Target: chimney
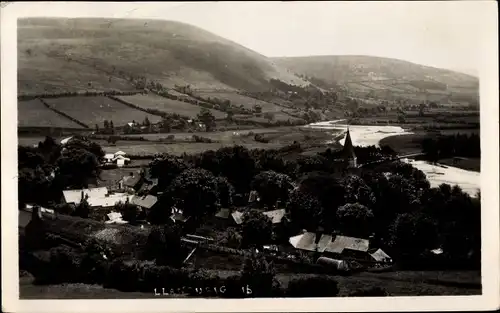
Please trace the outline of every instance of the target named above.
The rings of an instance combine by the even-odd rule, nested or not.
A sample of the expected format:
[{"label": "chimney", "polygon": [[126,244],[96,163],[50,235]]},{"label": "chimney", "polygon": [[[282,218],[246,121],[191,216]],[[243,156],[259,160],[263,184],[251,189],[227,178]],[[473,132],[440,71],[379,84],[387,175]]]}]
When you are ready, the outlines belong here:
[{"label": "chimney", "polygon": [[41,212],[41,208],[39,206],[35,205],[32,209],[32,220],[43,220],[42,214]]}]

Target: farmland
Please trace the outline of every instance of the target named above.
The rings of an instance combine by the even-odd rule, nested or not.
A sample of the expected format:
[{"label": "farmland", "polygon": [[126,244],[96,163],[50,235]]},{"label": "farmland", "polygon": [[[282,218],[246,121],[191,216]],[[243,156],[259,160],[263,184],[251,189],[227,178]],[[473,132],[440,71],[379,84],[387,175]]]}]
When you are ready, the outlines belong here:
[{"label": "farmland", "polygon": [[38,99],[23,101],[18,101],[18,127],[55,127],[65,128],[82,129],[82,126],[59,114],[48,108]]},{"label": "farmland", "polygon": [[103,96],[98,96],[94,97],[73,97],[50,99],[45,99],[45,101],[54,108],[70,116],[91,127],[97,124],[102,127],[104,120],[113,121],[115,127],[122,126],[131,121],[142,122],[147,117],[153,123],[160,121],[160,117],[133,108]]},{"label": "farmland", "polygon": [[[116,152],[116,149],[120,149],[128,154],[137,155],[148,155],[152,156],[158,153],[166,153],[176,155],[181,155],[184,153],[190,154],[199,153],[209,150],[216,150],[222,147],[235,145],[231,143],[226,144],[220,143],[186,143],[164,144],[157,143],[151,144],[152,143],[138,144],[129,144],[123,141],[123,144],[117,144],[116,146],[108,147],[102,147],[106,153],[111,153]],[[276,148],[275,144],[254,143],[242,144],[250,149],[257,148],[267,149],[272,148]]]},{"label": "farmland", "polygon": [[[143,137],[149,141],[119,141],[114,145],[110,145],[103,141],[99,143],[106,152],[113,153],[120,150],[133,155],[153,155],[157,153],[171,153],[177,155],[184,153],[198,153],[207,150],[215,150],[225,146],[242,145],[250,149],[254,148],[271,149],[277,148],[291,144],[296,141],[301,143],[304,147],[320,145],[324,145],[328,141],[332,139],[334,131],[323,131],[303,129],[291,127],[279,127],[281,128],[267,129],[261,128],[242,131],[229,131],[201,133],[174,133],[173,142],[165,143],[155,142],[152,140],[159,140],[168,136],[170,134],[160,134],[138,135]],[[213,140],[213,143],[200,143],[192,141],[192,135],[196,135]],[[256,141],[254,135],[259,134],[264,142]]]},{"label": "farmland", "polygon": [[[127,96],[122,96],[116,97],[126,102],[145,109],[153,109],[169,113],[173,113],[177,114],[191,118],[195,118],[200,113],[201,107],[184,102],[170,99],[166,98],[153,94],[142,95],[141,93],[137,95]],[[226,113],[216,110],[210,109],[210,110],[216,119],[221,119],[226,117]]]},{"label": "farmland", "polygon": [[[196,94],[206,99],[211,98],[216,98],[225,100],[229,100],[232,105],[237,107],[242,106],[247,109],[252,110],[256,104],[257,105],[261,106],[263,113],[267,112],[271,112],[275,113],[278,117],[285,118],[280,114],[283,108],[275,104],[253,98],[239,94],[235,93],[223,92],[197,92]],[[287,114],[285,119],[291,118]]]}]

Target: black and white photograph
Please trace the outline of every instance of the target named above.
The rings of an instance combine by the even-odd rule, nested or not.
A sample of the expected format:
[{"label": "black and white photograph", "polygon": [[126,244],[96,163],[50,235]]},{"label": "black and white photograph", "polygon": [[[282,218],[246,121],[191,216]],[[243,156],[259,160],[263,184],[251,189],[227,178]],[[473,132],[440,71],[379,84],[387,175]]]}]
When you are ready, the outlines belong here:
[{"label": "black and white photograph", "polygon": [[[284,302],[299,298],[335,301],[355,297],[361,306],[371,300],[462,296],[498,306],[498,49],[490,39],[497,37],[496,5],[490,1],[406,2],[303,2],[82,2],[2,3],[2,124],[14,125],[2,127],[2,169],[11,170],[2,179],[2,217],[2,239],[5,223],[12,229],[9,253],[1,258],[15,258],[10,273],[16,280],[9,285],[17,300],[82,300],[82,305],[69,305],[70,310],[83,310],[87,300],[232,300],[232,310],[251,311],[248,299],[280,299]],[[9,10],[16,13],[9,30],[4,28]],[[12,36],[7,53],[6,34]],[[454,305],[449,298],[440,304]]]}]

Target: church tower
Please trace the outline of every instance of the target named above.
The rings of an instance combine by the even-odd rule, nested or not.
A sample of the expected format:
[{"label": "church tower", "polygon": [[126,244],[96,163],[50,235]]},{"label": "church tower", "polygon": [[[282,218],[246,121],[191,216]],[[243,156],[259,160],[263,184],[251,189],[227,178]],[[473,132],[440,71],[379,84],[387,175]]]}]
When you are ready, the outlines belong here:
[{"label": "church tower", "polygon": [[357,158],[355,154],[349,130],[348,128],[347,131],[344,145],[343,152],[344,159],[347,163],[349,168],[356,168],[357,166]]}]

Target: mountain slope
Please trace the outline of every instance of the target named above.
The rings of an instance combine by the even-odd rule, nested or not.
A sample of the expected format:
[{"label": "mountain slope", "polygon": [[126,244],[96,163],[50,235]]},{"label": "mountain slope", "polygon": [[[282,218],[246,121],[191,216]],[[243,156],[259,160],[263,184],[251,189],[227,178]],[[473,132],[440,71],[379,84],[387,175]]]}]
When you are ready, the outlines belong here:
[{"label": "mountain slope", "polygon": [[313,82],[319,81],[328,87],[338,87],[342,86],[351,91],[367,92],[371,90],[386,90],[396,93],[413,93],[424,92],[450,94],[454,96],[464,96],[477,97],[479,81],[476,77],[454,71],[435,68],[395,59],[367,56],[311,56],[309,57],[292,57],[272,58],[277,65],[289,68],[294,73],[311,77]]},{"label": "mountain slope", "polygon": [[154,20],[96,19],[29,18],[18,20],[18,76],[19,94],[96,89],[114,89],[127,90],[133,88],[126,78],[142,76],[159,81],[166,86],[187,85],[200,89],[226,89],[267,90],[269,86],[269,79],[274,78],[293,84],[302,85],[307,83],[285,69],[275,65],[266,57],[235,43],[193,26],[177,22]]}]

